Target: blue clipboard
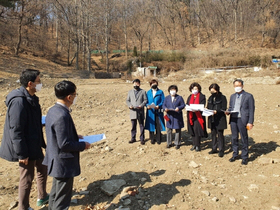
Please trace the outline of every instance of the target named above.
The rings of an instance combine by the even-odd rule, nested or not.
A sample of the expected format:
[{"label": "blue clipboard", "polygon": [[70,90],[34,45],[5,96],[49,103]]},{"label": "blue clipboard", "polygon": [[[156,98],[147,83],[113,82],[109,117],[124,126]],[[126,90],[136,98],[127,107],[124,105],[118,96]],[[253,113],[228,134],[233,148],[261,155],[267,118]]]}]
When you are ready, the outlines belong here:
[{"label": "blue clipboard", "polygon": [[42,116],[42,125],[45,125],[46,116]]},{"label": "blue clipboard", "polygon": [[84,136],[83,139],[79,139],[80,142],[87,142],[91,144],[102,140],[105,139],[106,139],[106,138],[105,134],[98,134],[96,135]]}]

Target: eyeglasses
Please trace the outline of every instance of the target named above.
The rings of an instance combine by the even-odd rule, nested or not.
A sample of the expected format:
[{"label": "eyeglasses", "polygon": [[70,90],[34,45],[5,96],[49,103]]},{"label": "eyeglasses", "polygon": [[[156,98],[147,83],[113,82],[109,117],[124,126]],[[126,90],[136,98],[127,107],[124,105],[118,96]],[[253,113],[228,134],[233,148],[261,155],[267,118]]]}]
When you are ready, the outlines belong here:
[{"label": "eyeglasses", "polygon": [[75,94],[69,94],[73,96],[78,96],[78,93],[73,93]]}]

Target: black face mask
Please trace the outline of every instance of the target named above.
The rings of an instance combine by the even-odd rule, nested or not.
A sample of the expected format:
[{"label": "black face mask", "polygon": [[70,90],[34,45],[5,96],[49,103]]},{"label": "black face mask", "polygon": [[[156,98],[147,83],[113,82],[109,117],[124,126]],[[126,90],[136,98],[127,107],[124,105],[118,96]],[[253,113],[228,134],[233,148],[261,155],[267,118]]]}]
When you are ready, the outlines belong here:
[{"label": "black face mask", "polygon": [[139,90],[141,88],[138,86],[134,86],[134,89]]},{"label": "black face mask", "polygon": [[157,89],[157,85],[152,85],[151,88],[153,89]]}]

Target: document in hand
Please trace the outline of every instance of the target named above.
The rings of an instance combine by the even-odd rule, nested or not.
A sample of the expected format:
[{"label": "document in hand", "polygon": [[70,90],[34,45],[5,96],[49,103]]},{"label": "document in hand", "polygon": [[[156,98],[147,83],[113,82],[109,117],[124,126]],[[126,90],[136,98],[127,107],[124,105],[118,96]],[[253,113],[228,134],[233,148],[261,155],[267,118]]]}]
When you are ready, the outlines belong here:
[{"label": "document in hand", "polygon": [[226,110],[220,110],[222,111],[226,112],[225,111],[231,114],[232,113],[238,113],[240,111],[234,110],[230,111]]},{"label": "document in hand", "polygon": [[191,112],[198,111],[204,111],[204,104],[189,104],[191,105],[186,105],[185,109],[188,111],[193,111]]},{"label": "document in hand", "polygon": [[91,144],[97,142],[101,140],[106,139],[106,138],[105,134],[98,134],[96,135],[84,136],[83,139],[79,139],[80,142],[87,142]]},{"label": "document in hand", "polygon": [[232,111],[227,111],[230,113],[238,113],[240,111],[234,110]]},{"label": "document in hand", "polygon": [[155,108],[156,107],[154,103],[153,102],[150,106],[149,104],[150,108]]},{"label": "document in hand", "polygon": [[202,112],[202,116],[209,116],[214,115],[214,110],[204,109],[203,114]]}]

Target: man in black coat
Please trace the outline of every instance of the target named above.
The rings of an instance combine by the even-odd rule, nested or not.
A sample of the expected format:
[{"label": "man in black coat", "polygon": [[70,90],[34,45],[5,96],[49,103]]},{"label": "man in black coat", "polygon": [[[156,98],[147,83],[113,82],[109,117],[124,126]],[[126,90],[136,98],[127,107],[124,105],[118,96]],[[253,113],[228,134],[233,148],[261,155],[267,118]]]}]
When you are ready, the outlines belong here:
[{"label": "man in black coat", "polygon": [[71,200],[73,184],[73,178],[79,175],[80,173],[79,152],[89,148],[90,144],[87,142],[79,142],[79,138],[83,138],[82,136],[78,136],[74,123],[70,114],[70,106],[75,103],[77,96],[75,84],[69,81],[61,81],[55,85],[55,94],[58,99],[56,104],[48,110],[45,127],[46,125],[47,146],[45,158],[43,164],[48,165],[48,175],[53,176],[53,182],[50,194],[49,205],[48,210],[66,210],[69,208]]},{"label": "man in black coat", "polygon": [[9,161],[18,161],[19,163],[20,174],[19,187],[19,210],[32,210],[29,203],[29,197],[33,179],[34,179],[34,167],[37,167],[37,182],[38,196],[37,205],[40,206],[48,202],[48,195],[46,192],[47,167],[42,164],[44,156],[41,149],[46,147],[43,137],[41,118],[42,118],[41,109],[39,102],[39,98],[34,94],[41,89],[42,86],[38,70],[27,69],[23,71],[20,77],[20,82],[22,86],[18,89],[14,90],[7,96],[6,101],[7,111],[2,141],[0,149],[0,157]]}]

